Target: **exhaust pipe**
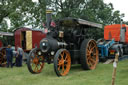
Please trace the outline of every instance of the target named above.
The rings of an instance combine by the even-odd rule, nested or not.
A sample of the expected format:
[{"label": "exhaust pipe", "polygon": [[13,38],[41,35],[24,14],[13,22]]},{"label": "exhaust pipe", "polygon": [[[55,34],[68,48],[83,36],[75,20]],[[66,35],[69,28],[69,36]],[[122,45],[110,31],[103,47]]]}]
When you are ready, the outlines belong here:
[{"label": "exhaust pipe", "polygon": [[121,22],[120,25],[121,23],[120,35],[120,42],[125,42],[125,36],[126,32],[125,34],[126,28],[122,26],[123,24],[122,23],[122,19]]},{"label": "exhaust pipe", "polygon": [[51,16],[52,18],[52,10],[46,10],[46,24],[48,25],[46,25],[48,29],[50,28],[51,18],[52,20]]}]

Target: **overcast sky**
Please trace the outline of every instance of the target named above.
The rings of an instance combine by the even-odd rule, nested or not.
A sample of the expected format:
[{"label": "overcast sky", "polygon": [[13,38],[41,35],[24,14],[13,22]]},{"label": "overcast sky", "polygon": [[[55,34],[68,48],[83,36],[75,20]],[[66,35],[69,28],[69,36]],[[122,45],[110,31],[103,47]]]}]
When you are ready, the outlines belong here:
[{"label": "overcast sky", "polygon": [[123,17],[124,21],[128,21],[128,0],[104,0],[105,3],[110,3],[111,2],[112,3],[115,10],[119,10],[121,12],[119,13],[124,13],[125,15],[124,19]]}]

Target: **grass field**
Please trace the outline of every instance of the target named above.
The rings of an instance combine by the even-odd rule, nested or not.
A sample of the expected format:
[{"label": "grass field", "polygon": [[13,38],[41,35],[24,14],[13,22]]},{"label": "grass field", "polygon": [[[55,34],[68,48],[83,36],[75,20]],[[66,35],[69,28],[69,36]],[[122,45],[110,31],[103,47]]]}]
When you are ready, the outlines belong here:
[{"label": "grass field", "polygon": [[[9,68],[1,68],[0,66],[0,85],[111,85],[112,75],[113,68],[112,64],[102,64],[100,63],[95,70],[86,71],[82,70],[80,65],[76,65],[72,66],[70,71],[68,75],[63,77],[57,77],[54,71],[53,65],[51,64],[52,65],[45,64],[45,66],[42,72],[42,73],[34,75],[29,72],[26,65],[24,63],[23,67],[17,68],[19,67]],[[118,64],[116,79],[116,85],[128,85],[128,60],[124,60],[126,61],[120,61]]]}]

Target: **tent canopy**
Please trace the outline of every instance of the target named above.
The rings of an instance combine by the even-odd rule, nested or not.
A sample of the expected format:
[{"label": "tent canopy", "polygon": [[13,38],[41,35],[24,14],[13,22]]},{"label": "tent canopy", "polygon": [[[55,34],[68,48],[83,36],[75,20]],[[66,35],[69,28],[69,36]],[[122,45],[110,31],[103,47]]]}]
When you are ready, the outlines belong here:
[{"label": "tent canopy", "polygon": [[13,33],[5,32],[1,32],[0,30],[0,36],[14,36],[14,34]]}]

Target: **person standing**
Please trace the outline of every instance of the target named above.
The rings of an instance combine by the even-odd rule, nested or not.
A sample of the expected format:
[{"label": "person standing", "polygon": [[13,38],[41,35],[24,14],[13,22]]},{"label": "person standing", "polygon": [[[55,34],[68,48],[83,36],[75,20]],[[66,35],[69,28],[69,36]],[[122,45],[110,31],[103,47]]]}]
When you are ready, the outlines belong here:
[{"label": "person standing", "polygon": [[13,62],[12,64],[13,58],[13,52],[11,48],[11,45],[8,45],[7,49],[6,47],[6,52],[7,62],[7,66],[8,68],[11,64],[11,69],[13,66]]},{"label": "person standing", "polygon": [[21,67],[22,65],[22,57],[23,59],[24,52],[22,48],[18,46],[17,51],[18,56],[16,66]]}]

